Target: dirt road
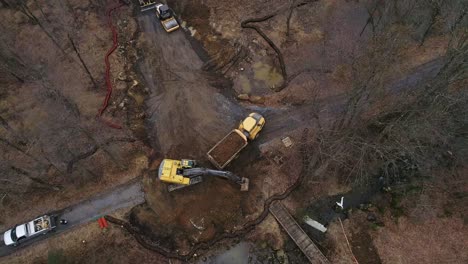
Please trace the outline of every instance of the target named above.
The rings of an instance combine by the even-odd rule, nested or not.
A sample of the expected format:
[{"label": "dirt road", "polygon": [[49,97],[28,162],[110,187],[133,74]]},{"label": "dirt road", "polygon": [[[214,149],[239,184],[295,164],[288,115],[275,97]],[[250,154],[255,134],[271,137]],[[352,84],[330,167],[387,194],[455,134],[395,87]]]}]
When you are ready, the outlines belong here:
[{"label": "dirt road", "polygon": [[[313,117],[313,112],[319,110],[322,119],[334,118],[344,107],[346,94],[332,96],[316,102],[309,102],[303,105],[278,108],[266,108],[259,106],[255,106],[250,109],[241,107],[238,103],[231,98],[224,96],[225,93],[211,85],[213,76],[201,70],[203,63],[182,29],[169,34],[165,32],[152,13],[145,13],[137,17],[142,36],[140,45],[144,52],[139,68],[151,93],[150,99],[146,102],[148,117],[148,134],[152,136],[153,147],[168,155],[179,155],[197,157],[204,157],[204,153],[219,139],[227,133],[244,115],[253,110],[262,113],[268,121],[258,141],[266,142],[302,126],[312,126],[317,122]],[[387,89],[399,94],[403,88],[409,89],[425,78],[433,76],[440,66],[440,61],[436,60],[417,67],[405,78],[389,84]],[[219,79],[223,77],[214,76]]]},{"label": "dirt road", "polygon": [[153,136],[153,146],[166,154],[192,156],[202,156],[216,140],[231,129],[232,125],[237,123],[243,114],[241,108],[223,95],[214,87],[210,83],[214,78],[201,70],[203,63],[192,47],[182,30],[167,34],[156,19],[153,13],[141,14],[138,19],[142,34],[144,53],[140,68],[151,94],[150,98],[146,103],[148,109],[147,113],[149,117],[148,134]]},{"label": "dirt road", "polygon": [[[140,180],[131,182],[120,186],[110,192],[105,193],[60,211],[54,213],[59,215],[59,218],[68,220],[68,225],[59,225],[54,232],[49,233],[24,242],[16,247],[4,245],[3,240],[0,246],[0,257],[8,255],[18,250],[22,249],[47,238],[61,233],[71,229],[81,224],[93,221],[100,217],[122,208],[131,207],[143,203],[145,199]],[[4,232],[1,232],[2,237]]]}]

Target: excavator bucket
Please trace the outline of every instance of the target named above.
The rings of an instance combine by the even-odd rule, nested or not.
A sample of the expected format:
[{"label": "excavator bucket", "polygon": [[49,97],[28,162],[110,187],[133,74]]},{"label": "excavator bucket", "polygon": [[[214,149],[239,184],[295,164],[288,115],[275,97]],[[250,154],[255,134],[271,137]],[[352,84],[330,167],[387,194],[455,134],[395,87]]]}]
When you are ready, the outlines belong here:
[{"label": "excavator bucket", "polygon": [[249,189],[249,180],[248,178],[244,178],[243,176],[242,181],[240,185],[241,187],[240,191],[241,190],[242,192],[250,190]]},{"label": "excavator bucket", "polygon": [[156,4],[157,4],[155,0],[139,0],[139,3],[141,12],[143,12],[156,8]]}]

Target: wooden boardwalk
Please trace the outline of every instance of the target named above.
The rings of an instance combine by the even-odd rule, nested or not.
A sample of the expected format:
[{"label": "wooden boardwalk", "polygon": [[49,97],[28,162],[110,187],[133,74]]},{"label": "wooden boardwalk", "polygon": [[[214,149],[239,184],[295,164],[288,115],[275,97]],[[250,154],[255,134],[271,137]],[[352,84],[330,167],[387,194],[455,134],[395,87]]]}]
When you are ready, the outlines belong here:
[{"label": "wooden boardwalk", "polygon": [[270,206],[269,211],[277,220],[301,250],[311,263],[330,263],[323,254],[317,247],[289,213],[285,207],[283,206],[281,202],[277,201],[278,202],[273,202]]}]

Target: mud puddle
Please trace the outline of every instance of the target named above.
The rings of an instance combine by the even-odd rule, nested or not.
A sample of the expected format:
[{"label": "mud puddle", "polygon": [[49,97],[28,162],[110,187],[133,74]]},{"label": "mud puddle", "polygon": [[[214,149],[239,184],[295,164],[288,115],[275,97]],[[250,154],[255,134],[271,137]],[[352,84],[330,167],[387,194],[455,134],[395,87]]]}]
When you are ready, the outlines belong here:
[{"label": "mud puddle", "polygon": [[[346,193],[325,197],[315,202],[305,210],[305,215],[327,227],[331,221],[337,218],[346,219],[348,216],[348,211],[351,209],[358,208],[364,204],[368,204],[373,197],[381,190],[384,185],[384,181],[378,181],[370,185],[355,188],[352,190]],[[300,220],[305,231],[314,239],[320,241],[325,238],[325,234],[305,224],[304,221]],[[336,204],[341,202],[342,197],[343,199],[342,209]]]},{"label": "mud puddle", "polygon": [[247,242],[240,242],[240,243],[225,251],[221,253],[216,254],[206,257],[197,263],[200,264],[236,264],[255,263],[256,259],[255,254],[251,253],[253,248],[253,245]]},{"label": "mud puddle", "polygon": [[275,89],[274,88],[279,86],[283,81],[283,77],[282,76],[277,69],[268,64],[266,64],[261,62],[257,62],[253,64],[254,78],[255,80],[262,81],[271,89]]},{"label": "mud puddle", "polygon": [[233,85],[233,90],[240,94],[246,94],[260,96],[264,96],[272,93],[272,91],[276,87],[280,86],[283,81],[283,77],[277,68],[273,66],[272,67],[273,63],[268,60],[262,58],[258,58],[254,62],[244,65],[242,72],[234,78]]}]

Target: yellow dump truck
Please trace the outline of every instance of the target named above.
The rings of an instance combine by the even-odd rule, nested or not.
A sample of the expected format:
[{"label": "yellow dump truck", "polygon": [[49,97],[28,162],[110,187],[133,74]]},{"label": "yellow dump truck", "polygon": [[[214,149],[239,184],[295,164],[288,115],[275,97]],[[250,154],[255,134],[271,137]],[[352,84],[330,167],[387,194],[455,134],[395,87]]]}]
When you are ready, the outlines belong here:
[{"label": "yellow dump truck", "polygon": [[213,165],[219,169],[225,168],[232,160],[236,158],[240,151],[247,146],[249,140],[253,140],[258,137],[259,133],[262,129],[265,124],[265,119],[260,114],[256,113],[252,113],[241,122],[238,128],[231,131],[223,138],[212,148],[208,151],[207,156],[210,161]]}]

